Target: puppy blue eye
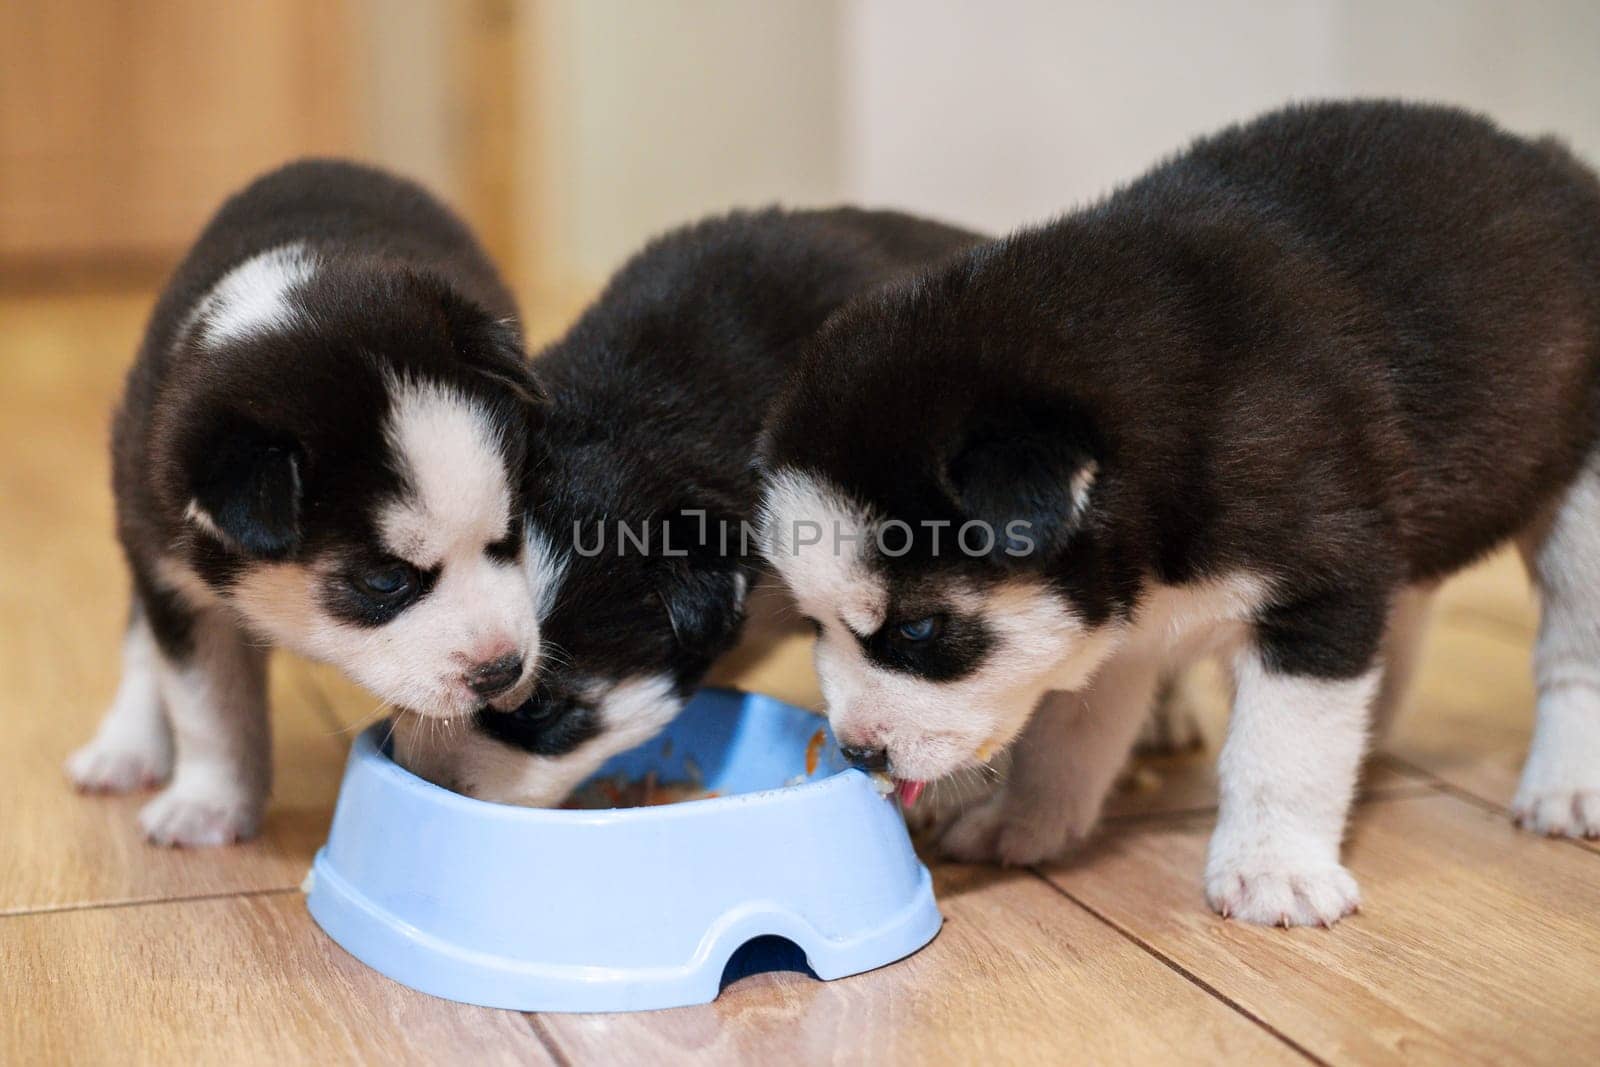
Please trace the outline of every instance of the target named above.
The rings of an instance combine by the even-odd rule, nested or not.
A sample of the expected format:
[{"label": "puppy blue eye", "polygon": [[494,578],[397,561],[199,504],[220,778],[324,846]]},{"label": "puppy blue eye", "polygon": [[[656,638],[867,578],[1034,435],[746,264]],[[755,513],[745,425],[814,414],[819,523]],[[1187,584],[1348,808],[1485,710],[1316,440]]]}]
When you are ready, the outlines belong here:
[{"label": "puppy blue eye", "polygon": [[351,582],[359,591],[375,599],[387,601],[398,600],[409,594],[417,584],[416,570],[407,564],[397,562],[379,566],[358,572],[351,576]]},{"label": "puppy blue eye", "polygon": [[936,617],[930,616],[921,619],[900,624],[897,630],[898,636],[909,642],[924,642],[934,637],[940,628]]}]

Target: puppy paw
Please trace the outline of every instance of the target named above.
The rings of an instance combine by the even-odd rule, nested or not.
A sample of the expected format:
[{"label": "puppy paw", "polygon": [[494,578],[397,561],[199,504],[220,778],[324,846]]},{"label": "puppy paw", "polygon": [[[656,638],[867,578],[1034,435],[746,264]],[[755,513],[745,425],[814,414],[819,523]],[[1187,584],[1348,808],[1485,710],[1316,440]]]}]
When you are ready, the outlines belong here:
[{"label": "puppy paw", "polygon": [[71,754],[65,765],[66,774],[79,791],[94,793],[117,793],[154,787],[167,779],[171,772],[172,756],[170,744],[164,739],[98,738]]},{"label": "puppy paw", "polygon": [[1002,806],[997,797],[958,815],[940,837],[938,850],[945,858],[965,863],[988,863],[996,861],[999,829],[1002,821]]},{"label": "puppy paw", "polygon": [[1060,821],[1023,818],[1009,818],[1003,822],[996,845],[996,857],[1003,866],[1028,866],[1058,858],[1072,849],[1081,841],[1080,835],[1072,834]]},{"label": "puppy paw", "polygon": [[940,850],[947,858],[970,863],[997,863],[1004,866],[1028,866],[1058,857],[1076,843],[1078,838],[1063,821],[1038,812],[1020,813],[1007,810],[998,797],[961,815],[944,834],[940,842]]},{"label": "puppy paw", "polygon": [[1284,862],[1265,861],[1246,864],[1224,864],[1207,871],[1206,894],[1210,906],[1223,917],[1265,925],[1283,926],[1318,925],[1327,927],[1359,909],[1359,889],[1352,875],[1342,865],[1300,866]]},{"label": "puppy paw", "polygon": [[216,847],[248,839],[256,834],[260,821],[260,806],[238,791],[178,782],[145,805],[140,814],[140,823],[148,839],[154,844],[181,847]]},{"label": "puppy paw", "polygon": [[963,814],[985,803],[995,795],[996,789],[993,783],[987,780],[957,779],[945,778],[930,782],[923,796],[912,807],[903,809],[903,816],[909,831],[914,837],[938,840]]},{"label": "puppy paw", "polygon": [[1544,790],[1525,787],[1518,792],[1512,806],[1513,818],[1518,827],[1550,836],[1600,838],[1600,787]]}]

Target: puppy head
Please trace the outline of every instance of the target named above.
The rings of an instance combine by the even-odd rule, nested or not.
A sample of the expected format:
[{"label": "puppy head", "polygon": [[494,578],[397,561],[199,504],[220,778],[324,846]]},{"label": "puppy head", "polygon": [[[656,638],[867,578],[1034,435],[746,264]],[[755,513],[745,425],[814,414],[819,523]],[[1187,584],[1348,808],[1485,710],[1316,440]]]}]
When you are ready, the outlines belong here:
[{"label": "puppy head", "polygon": [[921,330],[914,313],[900,308],[887,328],[870,315],[848,316],[830,326],[770,418],[761,460],[766,476],[761,518],[763,551],[818,629],[816,662],[833,729],[842,746],[887,759],[889,771],[900,780],[927,781],[980,761],[1015,738],[1044,691],[1082,684],[1115,644],[1119,633],[1118,590],[1104,584],[1099,515],[1107,485],[1107,451],[1080,404],[1008,367],[984,366],[980,352],[954,352],[970,339],[948,329]]},{"label": "puppy head", "polygon": [[699,516],[674,515],[620,520],[599,518],[552,521],[556,513],[571,514],[572,499],[554,495],[534,511],[529,573],[540,611],[545,657],[532,697],[510,710],[484,709],[469,729],[444,738],[417,728],[397,730],[396,757],[411,770],[452,789],[482,799],[533,806],[556,805],[611,756],[646,742],[676,716],[715,658],[733,644],[741,624],[747,577],[737,558],[716,550],[717,523],[707,519],[708,538],[699,537]]},{"label": "puppy head", "polygon": [[381,262],[325,259],[300,246],[261,255],[232,271],[202,300],[178,343],[192,346],[157,405],[153,455],[169,514],[178,514],[177,567],[233,606],[252,630],[303,654],[336,664],[372,691],[423,716],[465,715],[489,703],[515,705],[527,695],[538,654],[538,631],[524,576],[523,475],[529,421],[536,417],[536,391],[515,330],[436,280]]}]

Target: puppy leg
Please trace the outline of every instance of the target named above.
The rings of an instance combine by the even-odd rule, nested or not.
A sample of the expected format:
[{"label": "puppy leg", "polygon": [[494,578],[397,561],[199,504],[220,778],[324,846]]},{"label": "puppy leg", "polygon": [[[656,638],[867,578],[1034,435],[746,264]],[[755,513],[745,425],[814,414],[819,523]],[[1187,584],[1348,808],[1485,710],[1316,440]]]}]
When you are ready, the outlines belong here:
[{"label": "puppy leg", "polygon": [[265,698],[265,657],[231,621],[214,610],[196,616],[191,632],[192,646],[182,658],[164,653],[159,660],[160,687],[176,742],[176,766],[169,786],[141,810],[140,821],[150,841],[162,845],[215,846],[249,838],[258,831],[270,784],[270,741]]},{"label": "puppy leg", "polygon": [[1161,756],[1176,755],[1202,748],[1206,743],[1189,689],[1190,681],[1184,666],[1173,665],[1164,669],[1150,714],[1141,728],[1136,744],[1136,752],[1146,756]]},{"label": "puppy leg", "polygon": [[159,653],[144,612],[136,601],[122,646],[122,673],[118,690],[92,741],[72,754],[65,765],[68,776],[80,790],[91,792],[122,792],[156,785],[168,778],[172,765],[172,741],[159,696]]},{"label": "puppy leg", "polygon": [[1431,607],[1434,586],[1417,586],[1402,591],[1391,607],[1382,648],[1382,676],[1373,706],[1370,734],[1374,745],[1385,738],[1402,708],[1413,678]]},{"label": "puppy leg", "polygon": [[1534,736],[1512,808],[1517,824],[1546,835],[1600,837],[1600,466],[1592,465],[1568,493],[1549,525],[1523,545],[1525,559],[1541,593],[1541,622],[1534,657],[1538,696]]},{"label": "puppy leg", "polygon": [[1365,745],[1368,710],[1378,686],[1379,668],[1373,667],[1353,678],[1327,679],[1286,673],[1268,666],[1253,647],[1237,658],[1235,702],[1218,766],[1220,793],[1219,822],[1211,841],[1205,876],[1207,899],[1220,914],[1252,922],[1283,925],[1331,924],[1358,907],[1359,895],[1355,880],[1339,862],[1339,851]]},{"label": "puppy leg", "polygon": [[1098,820],[1105,797],[1126,760],[1153,700],[1160,675],[1154,665],[1135,657],[1108,661],[1082,693],[1052,692],[1045,695],[1012,750],[1012,769],[1003,789],[985,803],[961,816],[945,834],[940,847],[950,857],[970,862],[996,861],[1009,865],[1033,864],[1059,855],[1086,839]]}]

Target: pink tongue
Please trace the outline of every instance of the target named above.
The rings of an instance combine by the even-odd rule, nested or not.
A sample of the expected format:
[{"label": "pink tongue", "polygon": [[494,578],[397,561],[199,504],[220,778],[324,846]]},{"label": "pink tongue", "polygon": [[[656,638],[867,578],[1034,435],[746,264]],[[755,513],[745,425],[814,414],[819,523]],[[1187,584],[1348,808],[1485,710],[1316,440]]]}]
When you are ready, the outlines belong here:
[{"label": "pink tongue", "polygon": [[925,789],[926,782],[922,781],[902,780],[896,780],[896,790],[902,806],[908,808],[914,805]]}]

